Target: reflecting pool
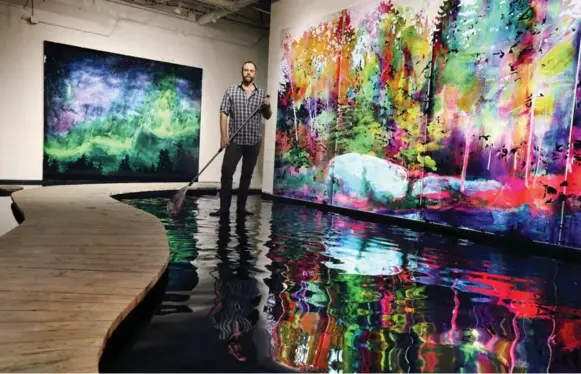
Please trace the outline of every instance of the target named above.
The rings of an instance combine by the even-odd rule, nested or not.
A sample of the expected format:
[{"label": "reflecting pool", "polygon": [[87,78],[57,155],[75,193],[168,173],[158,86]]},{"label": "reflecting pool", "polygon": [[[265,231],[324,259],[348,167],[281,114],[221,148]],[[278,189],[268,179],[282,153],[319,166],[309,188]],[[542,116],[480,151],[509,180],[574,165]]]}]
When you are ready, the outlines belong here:
[{"label": "reflecting pool", "polygon": [[182,216],[171,220],[164,211],[167,199],[159,198],[123,200],[128,204],[157,216],[163,221],[167,230],[171,254],[169,280],[164,299],[155,316],[114,369],[121,371],[227,371],[267,372],[291,370],[319,372],[581,372],[581,264],[540,257],[527,257],[457,238],[415,231],[391,225],[375,224],[299,206],[251,198],[248,207],[256,213],[252,217],[223,219],[208,216],[219,205],[216,196],[188,197]]}]

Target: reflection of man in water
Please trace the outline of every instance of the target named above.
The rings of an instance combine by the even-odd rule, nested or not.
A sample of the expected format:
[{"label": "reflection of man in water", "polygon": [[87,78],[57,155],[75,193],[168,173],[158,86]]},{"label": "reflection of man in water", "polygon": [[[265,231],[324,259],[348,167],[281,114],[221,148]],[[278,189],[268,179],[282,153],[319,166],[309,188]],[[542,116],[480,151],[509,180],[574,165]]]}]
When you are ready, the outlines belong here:
[{"label": "reflection of man in water", "polygon": [[[256,279],[250,276],[251,257],[244,218],[238,218],[236,222],[236,231],[238,238],[238,245],[232,250],[227,249],[230,241],[230,224],[228,216],[222,216],[220,220],[219,228],[218,255],[220,262],[217,266],[219,275],[215,282],[215,289],[216,297],[215,304],[210,313],[212,323],[219,332],[219,339],[227,341],[229,353],[240,361],[245,361],[246,357],[242,352],[241,344],[243,336],[256,326],[259,316],[258,307],[261,296]],[[237,264],[231,259],[238,254],[239,260]]]}]

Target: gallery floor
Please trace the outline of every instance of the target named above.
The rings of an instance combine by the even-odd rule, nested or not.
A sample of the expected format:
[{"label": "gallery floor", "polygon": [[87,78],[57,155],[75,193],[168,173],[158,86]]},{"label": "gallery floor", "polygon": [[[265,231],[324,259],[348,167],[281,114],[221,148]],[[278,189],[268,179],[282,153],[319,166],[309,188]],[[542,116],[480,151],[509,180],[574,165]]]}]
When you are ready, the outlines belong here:
[{"label": "gallery floor", "polygon": [[[115,184],[33,188],[17,192],[12,197],[26,218],[22,224],[0,237],[0,371],[73,372],[95,371],[118,372],[273,372],[277,371],[356,372],[412,371],[431,372],[577,372],[581,370],[581,294],[581,263],[546,257],[532,257],[455,237],[416,231],[392,225],[371,223],[334,213],[253,197],[248,206],[256,215],[242,219],[209,217],[208,213],[217,207],[216,195],[189,196],[182,215],[169,219],[164,210],[166,198],[152,192],[183,187],[175,184]],[[152,309],[139,328],[127,322],[140,304]],[[194,189],[217,188],[211,184],[197,184]],[[115,339],[121,330],[127,339]]]},{"label": "gallery floor", "polygon": [[0,237],[0,365],[0,371],[74,372],[98,370],[99,358],[105,342],[115,328],[145,295],[162,274],[169,259],[169,249],[163,225],[158,219],[110,198],[111,194],[138,191],[144,188],[151,190],[181,187],[176,184],[161,185],[147,184],[143,185],[123,184],[49,187],[28,189],[13,194],[12,198],[25,217],[25,222]]}]

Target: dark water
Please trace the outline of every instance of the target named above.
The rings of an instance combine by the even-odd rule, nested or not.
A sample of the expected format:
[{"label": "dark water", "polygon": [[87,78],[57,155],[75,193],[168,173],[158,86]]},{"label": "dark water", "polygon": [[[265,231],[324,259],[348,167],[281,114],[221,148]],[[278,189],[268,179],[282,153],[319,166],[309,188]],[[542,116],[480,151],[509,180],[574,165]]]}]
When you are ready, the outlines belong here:
[{"label": "dark water", "polygon": [[160,217],[166,225],[171,249],[170,278],[163,303],[149,325],[140,333],[134,346],[117,361],[113,370],[140,372],[162,371],[245,372],[296,370],[316,372],[581,372],[581,265],[545,258],[533,258],[508,254],[492,247],[477,245],[461,239],[417,232],[393,226],[368,223],[303,207],[252,199],[248,205],[257,215],[243,219],[222,220],[208,215],[219,203],[215,197],[188,198],[183,217],[173,220],[165,216],[166,199],[137,199],[124,202]]}]

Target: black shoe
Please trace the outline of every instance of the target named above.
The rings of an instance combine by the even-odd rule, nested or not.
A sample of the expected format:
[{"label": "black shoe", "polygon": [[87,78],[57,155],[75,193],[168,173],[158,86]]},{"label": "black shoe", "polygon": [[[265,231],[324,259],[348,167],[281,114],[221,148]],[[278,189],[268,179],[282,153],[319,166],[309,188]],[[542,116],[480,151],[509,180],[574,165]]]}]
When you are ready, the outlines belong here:
[{"label": "black shoe", "polygon": [[245,209],[238,209],[237,212],[238,215],[245,216],[253,216],[254,214]]},{"label": "black shoe", "polygon": [[230,212],[226,211],[222,211],[220,209],[210,213],[210,216],[217,217],[223,216],[228,214]]}]

